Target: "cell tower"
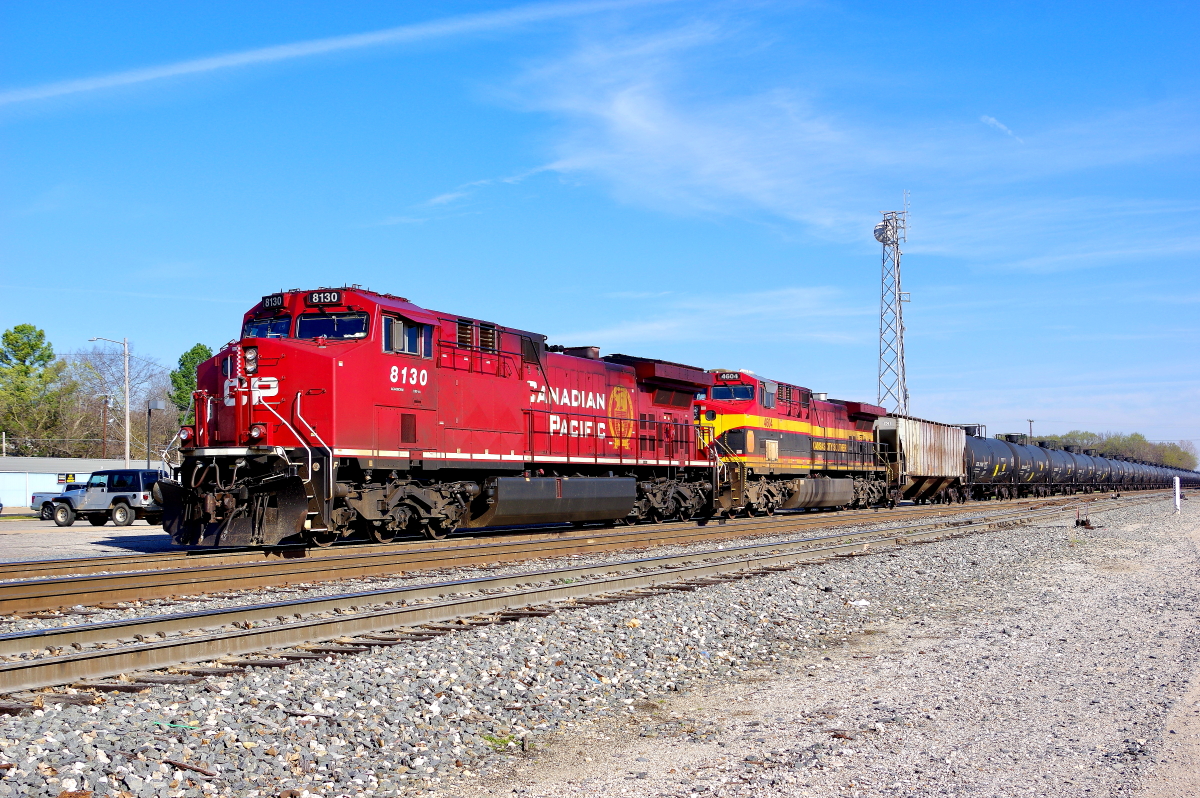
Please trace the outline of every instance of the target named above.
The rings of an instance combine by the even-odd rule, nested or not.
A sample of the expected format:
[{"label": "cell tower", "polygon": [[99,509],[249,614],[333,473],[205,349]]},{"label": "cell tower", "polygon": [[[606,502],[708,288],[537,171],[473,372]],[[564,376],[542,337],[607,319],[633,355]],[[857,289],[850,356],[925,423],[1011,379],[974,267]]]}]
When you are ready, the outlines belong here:
[{"label": "cell tower", "polygon": [[878,385],[877,403],[889,408],[893,413],[907,415],[909,411],[909,396],[906,383],[902,303],[909,301],[909,294],[901,290],[901,244],[906,241],[908,195],[907,190],[904,195],[904,210],[883,212],[883,220],[874,227],[874,236],[882,245],[880,329]]}]

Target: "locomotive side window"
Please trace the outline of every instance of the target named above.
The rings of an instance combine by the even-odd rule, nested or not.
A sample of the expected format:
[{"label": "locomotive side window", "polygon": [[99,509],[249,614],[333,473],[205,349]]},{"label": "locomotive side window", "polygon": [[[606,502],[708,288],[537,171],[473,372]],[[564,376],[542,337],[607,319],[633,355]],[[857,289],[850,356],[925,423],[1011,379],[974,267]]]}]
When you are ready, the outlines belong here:
[{"label": "locomotive side window", "polygon": [[287,338],[289,334],[291,318],[288,314],[271,318],[255,319],[246,322],[242,338]]},{"label": "locomotive side window", "polygon": [[302,339],[323,338],[345,340],[366,338],[369,324],[368,314],[359,312],[345,313],[303,314],[297,318],[296,337]]},{"label": "locomotive side window", "polygon": [[428,357],[431,352],[431,340],[432,330],[429,325],[415,324],[396,317],[383,316],[383,351],[413,354]]},{"label": "locomotive side window", "polygon": [[760,383],[761,396],[761,400],[764,408],[774,408],[776,404],[776,383]]},{"label": "locomotive side window", "polygon": [[745,385],[726,385],[722,386],[714,386],[711,390],[713,400],[723,401],[744,400],[753,400],[754,396],[754,387]]}]

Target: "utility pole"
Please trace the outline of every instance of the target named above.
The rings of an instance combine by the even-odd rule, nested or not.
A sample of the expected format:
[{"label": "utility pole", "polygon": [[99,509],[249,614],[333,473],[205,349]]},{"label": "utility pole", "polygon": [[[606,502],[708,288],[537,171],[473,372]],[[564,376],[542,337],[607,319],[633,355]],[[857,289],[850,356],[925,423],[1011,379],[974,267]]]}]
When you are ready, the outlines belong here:
[{"label": "utility pole", "polygon": [[1029,445],[1032,445],[1033,441],[1033,427],[1034,419],[1027,419],[1029,426]]},{"label": "utility pole", "polygon": [[125,468],[129,468],[131,458],[130,399],[129,358],[129,350],[128,339],[124,338],[120,341],[102,337],[92,337],[90,341],[101,340],[121,345],[123,349],[124,369],[124,398],[125,402],[124,411],[125,420],[124,455]]},{"label": "utility pole", "polygon": [[107,434],[108,418],[110,406],[110,397],[104,395],[101,396],[102,402],[101,410],[102,410],[102,431],[103,436],[102,447],[102,458],[107,460],[107,447],[108,441]]},{"label": "utility pole", "polygon": [[889,401],[894,414],[905,415],[909,414],[909,397],[906,380],[902,303],[910,300],[909,294],[901,290],[901,245],[906,239],[908,196],[905,191],[904,210],[883,212],[883,220],[874,227],[874,236],[882,245],[879,361],[877,402],[880,406]]},{"label": "utility pole", "polygon": [[162,411],[167,409],[166,402],[159,400],[148,401],[147,410],[146,445],[147,469],[151,469],[151,417],[154,410]]}]

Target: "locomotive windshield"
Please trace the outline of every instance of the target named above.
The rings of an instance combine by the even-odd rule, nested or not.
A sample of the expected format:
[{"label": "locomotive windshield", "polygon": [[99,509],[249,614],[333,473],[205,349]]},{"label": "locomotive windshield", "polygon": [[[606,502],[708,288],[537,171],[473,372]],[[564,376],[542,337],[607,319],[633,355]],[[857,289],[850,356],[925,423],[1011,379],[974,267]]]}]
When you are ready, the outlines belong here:
[{"label": "locomotive windshield", "polygon": [[368,314],[360,312],[345,313],[305,314],[297,317],[296,338],[307,339],[322,337],[332,339],[355,339],[366,338],[368,331]]},{"label": "locomotive windshield", "polygon": [[291,318],[288,314],[271,318],[250,320],[245,325],[242,338],[288,338]]},{"label": "locomotive windshield", "polygon": [[723,401],[740,400],[752,400],[754,397],[754,387],[745,385],[727,385],[723,386],[714,386],[711,390],[713,400]]}]

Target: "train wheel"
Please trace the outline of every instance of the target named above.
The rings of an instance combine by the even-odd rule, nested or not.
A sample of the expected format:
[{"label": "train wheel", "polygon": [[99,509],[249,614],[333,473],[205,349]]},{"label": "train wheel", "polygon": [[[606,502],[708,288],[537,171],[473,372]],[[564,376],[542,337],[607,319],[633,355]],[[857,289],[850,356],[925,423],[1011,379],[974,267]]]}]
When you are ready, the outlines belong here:
[{"label": "train wheel", "polygon": [[314,530],[310,531],[310,539],[316,546],[324,548],[330,547],[340,537],[337,531],[327,529],[325,530]]},{"label": "train wheel", "polygon": [[396,538],[397,534],[396,530],[381,526],[373,526],[371,530],[371,536],[377,543],[386,544],[394,542]]},{"label": "train wheel", "polygon": [[457,528],[457,524],[453,522],[448,522],[434,519],[430,521],[424,528],[424,533],[430,540],[444,540]]}]

